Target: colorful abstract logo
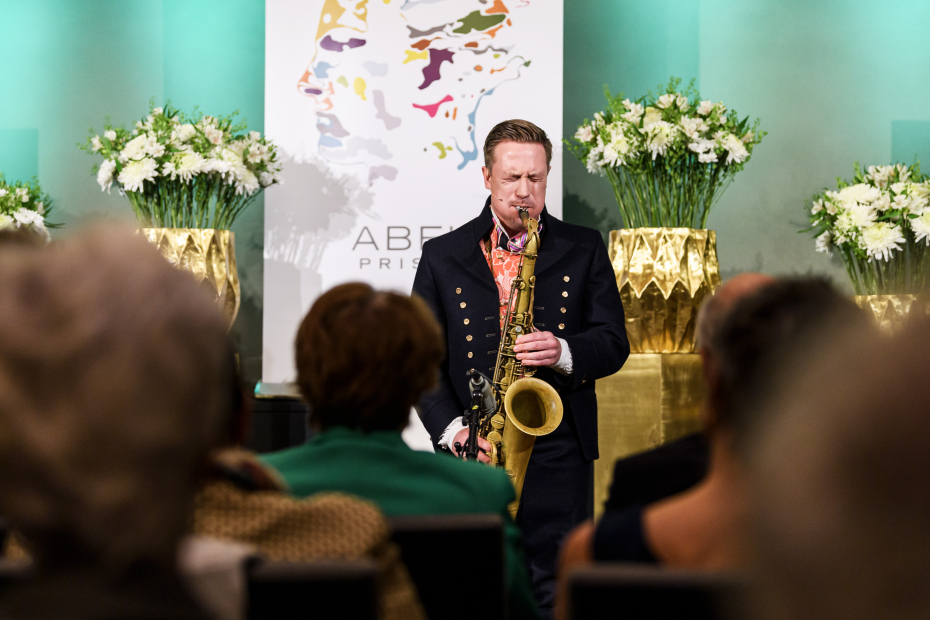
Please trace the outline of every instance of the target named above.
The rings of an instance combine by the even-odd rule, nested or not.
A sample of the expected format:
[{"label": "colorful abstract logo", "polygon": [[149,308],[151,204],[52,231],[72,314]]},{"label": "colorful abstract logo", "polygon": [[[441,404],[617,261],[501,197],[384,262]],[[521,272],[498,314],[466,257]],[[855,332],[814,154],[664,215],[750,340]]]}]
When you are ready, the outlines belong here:
[{"label": "colorful abstract logo", "polygon": [[428,124],[430,137],[421,147],[436,158],[460,170],[479,157],[480,146],[475,140],[491,128],[476,128],[477,112],[484,98],[491,97],[502,83],[519,79],[521,71],[531,63],[517,52],[516,38],[509,33],[519,22],[513,11],[530,4],[526,1],[482,0],[325,0],[315,27],[313,57],[297,84],[298,95],[312,99],[316,126],[319,133],[318,152],[326,161],[353,166],[367,166],[369,184],[379,177],[392,182],[398,175],[398,166],[393,163],[392,132],[404,133],[406,123]]}]

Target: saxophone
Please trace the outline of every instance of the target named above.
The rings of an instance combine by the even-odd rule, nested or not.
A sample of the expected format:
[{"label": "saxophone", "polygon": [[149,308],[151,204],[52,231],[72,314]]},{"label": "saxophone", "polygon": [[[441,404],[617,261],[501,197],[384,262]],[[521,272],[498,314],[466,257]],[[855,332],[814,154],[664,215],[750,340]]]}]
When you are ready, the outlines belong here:
[{"label": "saxophone", "polygon": [[516,500],[509,507],[511,515],[515,518],[529,461],[536,437],[552,433],[562,421],[563,409],[561,400],[555,389],[540,379],[534,378],[535,368],[525,366],[517,359],[513,349],[519,336],[533,332],[533,306],[535,287],[535,267],[540,241],[537,220],[530,218],[527,209],[520,209],[520,216],[528,232],[518,273],[513,280],[500,342],[493,380],[496,390],[496,412],[482,423],[478,434],[491,444],[490,461],[492,465],[505,468],[515,488]]}]

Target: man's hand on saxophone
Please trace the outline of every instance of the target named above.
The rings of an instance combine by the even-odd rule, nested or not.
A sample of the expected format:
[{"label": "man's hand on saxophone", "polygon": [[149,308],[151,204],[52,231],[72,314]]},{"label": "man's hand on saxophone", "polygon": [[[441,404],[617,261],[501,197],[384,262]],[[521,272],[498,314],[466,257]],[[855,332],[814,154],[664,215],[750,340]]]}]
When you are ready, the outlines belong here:
[{"label": "man's hand on saxophone", "polygon": [[[487,453],[491,451],[491,444],[485,439],[481,437],[477,437],[478,447],[479,447],[478,458],[479,461],[486,464],[490,462],[490,458]],[[457,451],[454,447],[457,443],[462,446],[463,451],[468,438],[469,430],[467,426],[456,433],[452,441],[453,451],[457,456],[461,456],[461,452]]]},{"label": "man's hand on saxophone", "polygon": [[562,353],[561,341],[548,331],[537,331],[517,337],[514,349],[518,360],[526,366],[552,366],[558,362]]}]

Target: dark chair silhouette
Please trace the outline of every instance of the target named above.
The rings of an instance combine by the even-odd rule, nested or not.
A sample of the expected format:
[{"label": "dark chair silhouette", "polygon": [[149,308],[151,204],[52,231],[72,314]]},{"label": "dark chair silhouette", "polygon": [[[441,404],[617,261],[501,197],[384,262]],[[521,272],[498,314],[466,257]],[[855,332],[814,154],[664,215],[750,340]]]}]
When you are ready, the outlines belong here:
[{"label": "dark chair silhouette", "polygon": [[0,558],[0,591],[8,586],[21,582],[26,581],[34,575],[34,566],[32,562],[27,560],[13,560]]},{"label": "dark chair silhouette", "polygon": [[272,562],[258,559],[248,567],[248,619],[253,620],[287,620],[293,618],[348,618],[364,620],[377,620],[378,602],[376,584],[377,566],[374,562],[366,560],[332,560],[308,562]]},{"label": "dark chair silhouette", "polygon": [[398,545],[427,615],[431,619],[454,620],[463,619],[502,620],[506,617],[503,524],[500,515],[492,514],[467,515],[404,516],[391,518],[392,540]]},{"label": "dark chair silhouette", "polygon": [[677,570],[645,565],[605,563],[578,568],[568,575],[568,601],[569,617],[573,620],[596,620],[621,617],[625,620],[715,620],[725,618],[745,587],[745,578],[736,574]]}]

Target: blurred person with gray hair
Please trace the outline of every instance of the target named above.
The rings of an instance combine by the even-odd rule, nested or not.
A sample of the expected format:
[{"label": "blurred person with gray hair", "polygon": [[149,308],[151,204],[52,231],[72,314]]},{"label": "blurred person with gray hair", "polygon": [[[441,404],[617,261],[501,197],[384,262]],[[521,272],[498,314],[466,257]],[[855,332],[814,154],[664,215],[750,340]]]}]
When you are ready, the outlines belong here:
[{"label": "blurred person with gray hair", "polygon": [[229,355],[224,320],[205,291],[187,274],[173,268],[143,238],[123,229],[100,227],[35,250],[0,248],[0,503],[0,509],[23,538],[36,563],[36,577],[1,594],[0,613],[3,617],[140,618],[205,618],[180,582],[176,569],[177,545],[188,524],[199,471],[218,435],[222,413],[228,409],[223,357]]},{"label": "blurred person with gray hair", "polygon": [[758,561],[758,588],[746,616],[763,620],[921,620],[930,617],[930,445],[930,367],[926,364],[930,343],[930,327],[925,318],[891,340],[838,329],[824,335],[817,355],[785,364],[791,374],[769,409],[770,424],[757,430],[746,452],[752,455],[753,522]]}]

